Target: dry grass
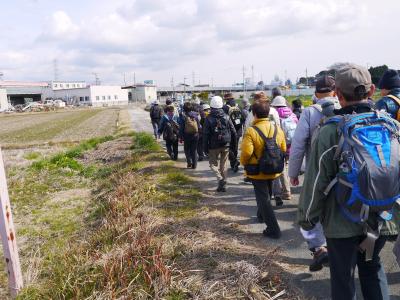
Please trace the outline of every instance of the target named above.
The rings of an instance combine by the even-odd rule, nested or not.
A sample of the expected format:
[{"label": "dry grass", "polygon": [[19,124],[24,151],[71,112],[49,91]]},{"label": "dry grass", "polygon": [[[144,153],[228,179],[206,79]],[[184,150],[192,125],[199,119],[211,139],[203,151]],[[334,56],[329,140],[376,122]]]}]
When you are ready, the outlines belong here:
[{"label": "dry grass", "polygon": [[[202,195],[197,183],[168,161],[166,155],[150,135],[141,133],[130,135],[114,136],[113,140],[82,144],[56,155],[42,152],[37,147],[18,154],[27,162],[23,165],[9,167],[10,189],[15,208],[16,220],[24,220],[17,226],[25,279],[28,284],[18,299],[166,299],[170,300],[193,299],[296,299],[296,295],[288,290],[279,274],[281,270],[273,262],[273,252],[247,244],[243,233],[229,220],[201,205]],[[116,115],[113,132],[119,134],[126,131],[129,120],[125,112],[119,111]],[[83,122],[99,123],[98,117],[104,110],[87,117]],[[26,165],[33,162],[33,168]]]}]

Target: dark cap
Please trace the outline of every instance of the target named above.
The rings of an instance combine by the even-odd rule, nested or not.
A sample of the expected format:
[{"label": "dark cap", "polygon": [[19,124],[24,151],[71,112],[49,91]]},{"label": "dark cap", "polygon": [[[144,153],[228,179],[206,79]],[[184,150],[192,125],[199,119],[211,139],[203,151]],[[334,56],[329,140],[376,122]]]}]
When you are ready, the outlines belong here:
[{"label": "dark cap", "polygon": [[366,93],[370,91],[372,84],[371,76],[368,70],[364,67],[354,64],[348,64],[336,71],[335,82],[336,80],[336,88],[346,95],[350,96],[354,96],[362,92]]},{"label": "dark cap", "polygon": [[226,93],[224,96],[224,100],[229,100],[234,99],[233,94],[231,93]]},{"label": "dark cap", "polygon": [[400,88],[400,77],[397,71],[392,69],[390,69],[386,71],[382,77],[379,83],[379,89],[382,89],[391,90],[395,88]]},{"label": "dark cap", "polygon": [[318,78],[316,82],[316,92],[319,93],[328,93],[334,91],[335,87],[335,79],[331,76],[327,75],[323,75]]}]

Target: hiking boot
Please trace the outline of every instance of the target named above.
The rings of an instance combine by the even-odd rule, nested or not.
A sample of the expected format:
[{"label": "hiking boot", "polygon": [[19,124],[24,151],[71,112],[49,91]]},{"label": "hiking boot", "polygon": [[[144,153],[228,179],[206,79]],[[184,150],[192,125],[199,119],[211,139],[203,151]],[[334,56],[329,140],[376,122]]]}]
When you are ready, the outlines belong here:
[{"label": "hiking boot", "polygon": [[217,193],[218,192],[226,192],[226,186],[225,188],[226,182],[224,180],[220,180],[218,183]]},{"label": "hiking boot", "polygon": [[196,169],[197,167],[198,166],[194,164],[190,167],[193,169]]},{"label": "hiking boot", "polygon": [[264,236],[270,238],[274,239],[278,239],[281,237],[281,233],[279,230],[278,232],[270,230],[269,228],[266,228],[262,233]]},{"label": "hiking boot", "polygon": [[238,162],[237,162],[232,169],[234,173],[237,173],[239,171],[239,167],[240,163]]},{"label": "hiking boot", "polygon": [[285,201],[290,201],[291,199],[291,194],[285,194],[283,195],[282,196],[282,200]]},{"label": "hiking boot", "polygon": [[280,207],[283,206],[283,202],[281,197],[277,196],[275,196],[276,207]]},{"label": "hiking boot", "polygon": [[329,264],[328,252],[326,247],[321,247],[317,250],[313,252],[312,251],[313,260],[309,267],[310,272],[315,272],[320,270],[323,268],[324,264],[325,266]]},{"label": "hiking boot", "polygon": [[188,169],[192,168],[192,164],[191,163],[187,163],[187,167]]}]

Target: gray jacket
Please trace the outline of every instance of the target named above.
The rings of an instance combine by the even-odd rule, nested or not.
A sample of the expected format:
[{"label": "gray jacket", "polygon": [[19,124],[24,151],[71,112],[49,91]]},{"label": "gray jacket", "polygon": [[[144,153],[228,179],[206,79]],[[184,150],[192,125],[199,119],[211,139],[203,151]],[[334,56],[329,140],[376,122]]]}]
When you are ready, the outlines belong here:
[{"label": "gray jacket", "polygon": [[324,102],[330,101],[335,103],[335,108],[341,108],[336,106],[338,105],[338,101],[336,97],[329,97],[318,100],[316,104],[308,107],[303,110],[294,135],[291,146],[289,160],[289,169],[288,173],[289,177],[294,178],[299,176],[304,158],[306,158],[306,164],[308,163],[310,152],[311,154],[311,141],[313,133],[321,121],[324,116],[321,107]]}]

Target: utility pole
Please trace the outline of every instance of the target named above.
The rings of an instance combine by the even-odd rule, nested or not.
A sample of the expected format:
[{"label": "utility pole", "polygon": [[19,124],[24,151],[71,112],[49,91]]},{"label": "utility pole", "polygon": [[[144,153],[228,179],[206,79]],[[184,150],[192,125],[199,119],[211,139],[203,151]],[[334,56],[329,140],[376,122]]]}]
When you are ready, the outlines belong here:
[{"label": "utility pole", "polygon": [[95,79],[95,85],[101,85],[101,83],[97,73],[91,73],[94,75]]},{"label": "utility pole", "polygon": [[186,79],[188,78],[184,77],[184,92],[183,99],[184,103],[186,100]]},{"label": "utility pole", "polygon": [[308,70],[306,67],[306,85],[308,86],[309,85],[308,78]]},{"label": "utility pole", "polygon": [[56,59],[55,58],[53,62],[54,72],[54,81],[58,81],[59,79],[59,75],[58,60]]},{"label": "utility pole", "polygon": [[211,81],[211,87],[215,86],[214,85],[214,80],[212,76]]},{"label": "utility pole", "polygon": [[126,80],[126,75],[124,71],[123,75],[124,83],[125,87],[127,85]]},{"label": "utility pole", "polygon": [[245,67],[243,64],[242,71],[242,77],[243,91],[243,95],[245,92]]},{"label": "utility pole", "polygon": [[194,88],[195,84],[195,73],[196,72],[192,71],[192,85]]},{"label": "utility pole", "polygon": [[134,95],[136,103],[138,101],[137,96],[136,89],[137,91],[136,82],[136,76],[135,71],[133,75],[134,89]]},{"label": "utility pole", "polygon": [[252,64],[251,68],[252,74],[252,84],[254,87],[254,67]]},{"label": "utility pole", "polygon": [[175,94],[174,83],[174,78],[172,75],[171,81],[171,85],[173,92],[173,93],[172,97],[175,98]]}]

